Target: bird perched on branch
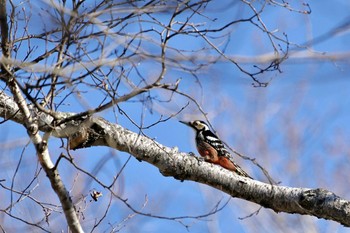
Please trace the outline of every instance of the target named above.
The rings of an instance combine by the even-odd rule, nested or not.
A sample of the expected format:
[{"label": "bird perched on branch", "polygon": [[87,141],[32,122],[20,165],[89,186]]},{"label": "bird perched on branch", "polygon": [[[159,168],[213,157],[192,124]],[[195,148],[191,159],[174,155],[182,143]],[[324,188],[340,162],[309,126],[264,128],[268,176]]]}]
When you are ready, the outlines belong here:
[{"label": "bird perched on branch", "polygon": [[196,120],[188,122],[180,121],[182,123],[191,127],[196,131],[196,135],[195,140],[197,149],[199,153],[204,159],[206,161],[210,163],[217,164],[231,171],[232,171],[241,176],[247,177],[252,179],[241,167],[234,162],[231,155],[227,150],[224,145],[222,141],[210,130],[208,125],[204,121]]}]

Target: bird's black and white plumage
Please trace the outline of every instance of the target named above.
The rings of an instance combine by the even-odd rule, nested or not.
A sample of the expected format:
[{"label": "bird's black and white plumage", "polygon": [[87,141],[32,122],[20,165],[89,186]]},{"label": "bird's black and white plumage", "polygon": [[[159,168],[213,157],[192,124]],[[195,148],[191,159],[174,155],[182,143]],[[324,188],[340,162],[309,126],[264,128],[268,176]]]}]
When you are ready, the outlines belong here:
[{"label": "bird's black and white plumage", "polygon": [[232,156],[225,147],[224,143],[212,132],[207,124],[204,121],[197,120],[188,122],[180,121],[180,122],[189,126],[196,131],[196,137],[195,137],[197,149],[200,155],[204,157],[205,161],[212,163],[217,164],[242,176],[246,177],[251,178],[241,167],[234,162]]}]

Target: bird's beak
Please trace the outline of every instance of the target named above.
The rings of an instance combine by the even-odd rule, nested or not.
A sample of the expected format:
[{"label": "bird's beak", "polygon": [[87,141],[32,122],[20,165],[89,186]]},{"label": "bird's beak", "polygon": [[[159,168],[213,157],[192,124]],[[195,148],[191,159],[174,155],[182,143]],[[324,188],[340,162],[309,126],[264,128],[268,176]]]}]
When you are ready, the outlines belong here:
[{"label": "bird's beak", "polygon": [[179,121],[179,122],[191,127],[190,123],[188,122],[183,121]]}]

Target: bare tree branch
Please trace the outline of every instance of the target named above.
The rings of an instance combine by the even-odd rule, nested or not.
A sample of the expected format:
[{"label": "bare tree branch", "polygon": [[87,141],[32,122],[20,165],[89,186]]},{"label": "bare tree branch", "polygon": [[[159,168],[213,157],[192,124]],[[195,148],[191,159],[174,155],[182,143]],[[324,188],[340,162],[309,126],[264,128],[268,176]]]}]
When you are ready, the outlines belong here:
[{"label": "bare tree branch", "polygon": [[[55,128],[50,134],[61,137],[67,137],[70,141],[71,149],[76,149],[94,146],[105,146],[129,153],[139,160],[145,161],[157,167],[163,176],[170,176],[180,180],[190,180],[208,185],[212,187],[220,190],[232,196],[256,203],[266,208],[270,208],[276,212],[283,212],[297,214],[308,215],[331,220],[338,222],[345,226],[350,227],[350,202],[339,197],[335,194],[329,191],[322,189],[296,188],[272,185],[258,181],[244,178],[219,167],[202,161],[195,157],[184,153],[179,153],[177,148],[169,148],[147,137],[138,134],[124,128],[119,125],[110,123],[102,118],[94,117],[83,118],[80,123],[74,123],[65,136],[61,133],[67,130],[62,127],[68,127],[69,121],[66,126],[60,125],[59,133],[55,133]],[[6,117],[4,109],[5,104],[4,101],[0,101],[0,117]],[[1,100],[7,99],[8,105],[14,104],[12,99],[1,93]],[[50,128],[44,127],[40,129],[46,131]],[[16,114],[19,115],[14,119],[21,119],[20,114]],[[16,113],[16,107],[11,110]],[[39,125],[44,125],[48,122],[43,122]],[[59,113],[61,116],[65,113]]]},{"label": "bare tree branch", "polygon": [[[346,50],[332,50],[328,53],[316,51],[312,46],[322,46],[331,39],[338,39],[349,30],[349,18],[319,36],[287,36],[289,28],[296,31],[289,22],[306,22],[311,10],[309,3],[290,3],[284,0],[223,2],[210,0],[182,1],[163,1],[159,0],[137,1],[74,0],[36,1],[25,0],[16,2],[0,0],[0,26],[1,31],[0,64],[0,125],[13,121],[25,127],[27,133],[24,137],[35,146],[23,149],[11,180],[11,184],[1,185],[10,194],[8,207],[1,210],[6,217],[45,231],[55,226],[43,226],[50,223],[48,205],[31,193],[27,193],[33,181],[38,181],[43,169],[49,180],[59,202],[53,212],[60,215],[62,207],[71,231],[80,232],[89,224],[84,215],[88,213],[96,222],[90,225],[93,231],[105,223],[113,230],[123,228],[124,222],[138,215],[176,221],[188,228],[183,219],[202,219],[221,210],[218,202],[214,211],[195,216],[185,213],[183,217],[175,218],[147,211],[148,198],[137,207],[115,191],[132,162],[132,156],[141,161],[146,161],[159,169],[161,174],[181,180],[190,180],[201,183],[222,191],[232,196],[247,200],[278,212],[295,213],[333,220],[349,227],[349,202],[324,189],[297,188],[278,186],[268,175],[268,169],[233,149],[235,154],[257,166],[269,180],[270,184],[235,176],[227,171],[165,146],[147,137],[146,131],[162,127],[162,123],[183,114],[203,118],[209,121],[216,112],[210,112],[210,105],[224,109],[229,114],[233,112],[227,105],[233,95],[227,98],[221,96],[218,82],[251,82],[254,87],[266,87],[274,77],[281,76],[285,64],[312,62],[346,62],[350,56]],[[96,164],[92,172],[81,165],[70,150],[104,145],[114,151],[122,151],[131,154],[125,162],[121,157],[109,155]],[[85,187],[94,184],[109,192],[109,199],[102,216],[96,216],[94,211],[85,211],[88,195],[80,192]],[[39,161],[35,166],[35,173],[22,191],[16,184],[25,158],[24,152],[35,154]],[[42,210],[39,220],[18,219],[11,211],[18,211],[22,197]],[[67,192],[69,179],[64,185],[58,170],[64,160],[77,176],[84,176],[89,182],[75,182],[79,179],[74,177],[74,187]],[[115,199],[125,204],[128,213],[117,220],[110,221],[107,216],[112,210]],[[98,176],[103,171],[102,166],[111,160],[115,162],[112,175],[102,181]],[[50,154],[48,142],[51,137],[60,138],[49,142],[59,143],[60,157],[53,163],[55,152]],[[88,187],[97,195],[92,195],[93,203],[100,201],[106,204],[101,192],[93,187]],[[272,159],[270,151],[256,150],[258,154]],[[124,119],[137,129],[131,131],[124,128]],[[286,12],[292,16],[280,21],[275,19]],[[265,150],[269,143],[260,137],[259,142]],[[283,130],[292,131],[287,137],[292,140],[294,130],[284,126]],[[106,118],[97,117],[103,110]],[[263,122],[259,116],[251,121]],[[255,132],[262,135],[266,131],[262,125],[262,132]],[[250,135],[248,140],[252,140],[257,135]],[[116,167],[121,169],[114,177]],[[134,103],[138,107],[129,109]],[[1,178],[0,182],[8,182]],[[79,192],[78,198],[74,191]]]},{"label": "bare tree branch", "polygon": [[[63,183],[57,170],[51,160],[46,140],[41,137],[39,133],[39,126],[35,117],[29,108],[16,81],[16,79],[11,72],[10,65],[1,63],[1,73],[0,79],[8,85],[9,89],[13,96],[14,101],[18,107],[15,114],[11,114],[14,116],[21,113],[23,121],[22,124],[27,130],[28,135],[35,147],[40,163],[47,175],[54,190],[59,198],[68,223],[69,227],[72,232],[83,232],[82,228],[79,221],[73,204],[68,192]],[[7,59],[10,57],[8,39],[8,32],[6,12],[6,4],[5,0],[0,0],[0,21],[1,25],[2,49],[2,55]],[[13,106],[13,103],[9,104]]]}]

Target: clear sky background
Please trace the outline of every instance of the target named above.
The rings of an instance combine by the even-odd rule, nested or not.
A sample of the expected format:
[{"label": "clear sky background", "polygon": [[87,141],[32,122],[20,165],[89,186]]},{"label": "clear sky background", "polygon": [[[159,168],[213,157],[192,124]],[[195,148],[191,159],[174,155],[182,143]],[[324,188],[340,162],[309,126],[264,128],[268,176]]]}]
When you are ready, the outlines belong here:
[{"label": "clear sky background", "polygon": [[[349,147],[350,133],[350,13],[350,2],[346,0],[334,1],[310,1],[311,15],[300,14],[278,7],[267,7],[262,14],[266,26],[273,31],[285,32],[290,42],[290,58],[281,65],[281,73],[266,73],[261,77],[271,81],[267,87],[254,87],[250,78],[242,73],[232,64],[222,62],[198,73],[198,81],[190,75],[170,70],[168,80],[182,78],[179,89],[198,99],[209,120],[221,138],[233,148],[245,155],[255,159],[282,185],[294,187],[325,188],[346,199],[350,199],[349,189],[350,151]],[[228,203],[221,211],[208,217],[184,219],[180,222],[142,216],[128,217],[132,213],[122,201],[114,200],[108,215],[97,232],[110,232],[109,223],[120,223],[121,232],[194,232],[337,232],[341,233],[350,231],[334,222],[317,219],[313,217],[276,213],[268,209],[262,209],[256,215],[240,220],[257,210],[259,206],[240,199],[234,199],[223,193],[201,184],[187,181],[181,182],[170,177],[163,177],[156,168],[145,162],[139,162],[131,156],[118,181],[117,192],[135,208],[143,212],[166,217],[207,215],[219,202],[219,208]],[[25,147],[28,141],[24,127],[7,121],[0,126],[2,144],[0,177],[10,184],[16,166],[23,155],[19,170],[14,183],[23,189],[38,168],[32,146]],[[88,227],[103,214],[110,198],[108,193],[95,182],[80,173],[67,162],[62,162],[59,167],[62,176],[76,201],[87,195],[87,203],[79,202],[85,217],[83,224]],[[193,131],[177,120],[205,119],[198,109],[192,102],[188,107],[174,118],[142,132],[166,146],[175,147],[184,152],[196,152]],[[95,175],[105,183],[110,183],[128,158],[127,154],[101,147],[78,150],[71,153],[77,164]],[[226,51],[227,55],[254,57],[272,52],[265,34],[248,24],[240,24],[233,31]],[[155,102],[146,107],[136,103],[120,104],[121,108],[139,124],[143,113],[144,125],[152,124],[162,115],[166,116],[177,111],[187,103],[186,99],[178,97],[169,104],[160,104]],[[208,6],[214,9],[208,16],[218,18],[213,27],[225,24],[234,17],[247,14],[247,9],[239,8],[239,2],[229,8],[223,8],[218,1]],[[139,131],[123,114],[106,111],[100,115],[129,129]],[[267,182],[260,169],[248,161],[237,157],[237,162],[256,179]],[[40,196],[45,191],[48,201],[55,199],[46,177],[41,173],[36,191]],[[172,46],[182,48],[199,48],[204,42],[194,38],[190,40],[180,38],[171,42]],[[61,111],[79,111],[85,108],[72,97],[69,104],[62,106]],[[61,152],[59,140],[51,140],[50,144],[52,157],[57,158]],[[88,196],[93,188],[105,194],[100,202],[91,202]],[[12,212],[19,215],[32,214],[31,204],[24,203],[22,208]],[[345,60],[321,58],[329,54],[347,54]],[[144,64],[141,68],[144,73],[157,73],[151,65]],[[87,95],[90,106],[99,101],[95,94]],[[313,40],[317,42],[307,49],[297,46]],[[62,216],[53,215],[51,221],[63,224]],[[0,196],[8,203],[10,197],[0,192]],[[297,1],[293,7],[302,8],[302,1]],[[308,57],[317,55],[320,59],[312,60]],[[17,221],[6,219],[7,225]],[[27,229],[19,222],[18,229]],[[158,92],[159,97],[166,97],[165,93]]]}]

